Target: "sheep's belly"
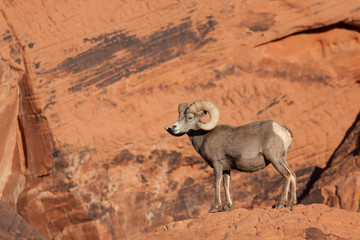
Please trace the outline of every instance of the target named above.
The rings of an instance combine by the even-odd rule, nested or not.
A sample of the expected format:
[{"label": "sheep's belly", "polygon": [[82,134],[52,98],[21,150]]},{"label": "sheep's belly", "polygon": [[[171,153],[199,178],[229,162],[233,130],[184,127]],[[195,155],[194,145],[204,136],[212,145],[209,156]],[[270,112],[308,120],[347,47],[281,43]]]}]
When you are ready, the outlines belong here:
[{"label": "sheep's belly", "polygon": [[269,163],[270,162],[266,161],[262,154],[260,154],[256,156],[257,157],[247,159],[239,157],[235,160],[233,167],[235,169],[239,171],[248,172],[254,172],[262,169],[266,167]]}]

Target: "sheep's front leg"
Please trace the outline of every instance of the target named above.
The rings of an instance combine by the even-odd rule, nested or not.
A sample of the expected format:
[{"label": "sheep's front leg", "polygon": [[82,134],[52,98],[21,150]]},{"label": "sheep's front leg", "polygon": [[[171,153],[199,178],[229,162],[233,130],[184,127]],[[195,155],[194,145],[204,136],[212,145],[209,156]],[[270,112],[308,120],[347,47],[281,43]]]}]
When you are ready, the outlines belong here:
[{"label": "sheep's front leg", "polygon": [[209,211],[210,212],[215,213],[213,212],[218,212],[220,207],[221,207],[221,198],[220,193],[221,181],[223,169],[221,164],[217,162],[213,164],[214,168],[214,173],[215,197],[215,203],[214,203]]},{"label": "sheep's front leg", "polygon": [[230,183],[230,170],[224,170],[223,173],[223,185],[225,192],[226,199],[226,203],[224,205],[222,211],[230,211],[232,205],[232,201],[231,199],[229,187]]}]

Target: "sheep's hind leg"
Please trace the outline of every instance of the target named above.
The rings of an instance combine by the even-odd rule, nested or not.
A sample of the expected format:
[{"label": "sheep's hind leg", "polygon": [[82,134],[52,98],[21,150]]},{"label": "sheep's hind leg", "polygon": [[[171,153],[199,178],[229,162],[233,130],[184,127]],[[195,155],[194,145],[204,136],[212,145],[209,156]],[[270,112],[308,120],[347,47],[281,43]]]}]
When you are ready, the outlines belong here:
[{"label": "sheep's hind leg", "polygon": [[[284,183],[282,193],[280,199],[277,204],[276,207],[278,209],[283,208],[288,200],[288,195],[291,179],[291,171],[284,163],[281,159],[280,157],[277,157],[269,151],[265,151],[267,152],[264,152],[264,155],[267,160],[272,163],[272,164],[278,172],[282,175],[284,179]],[[291,209],[291,205],[287,208]]]},{"label": "sheep's hind leg", "polygon": [[230,183],[230,170],[224,170],[223,173],[223,185],[225,193],[226,198],[226,202],[223,206],[222,211],[230,211],[232,205],[232,201],[231,199],[229,187]]},{"label": "sheep's hind leg", "polygon": [[284,179],[284,183],[281,197],[277,205],[276,206],[277,209],[279,209],[285,206],[285,207],[289,207],[287,208],[292,209],[292,207],[291,207],[286,204],[288,200],[288,194],[290,183],[290,176],[285,174],[282,174]]},{"label": "sheep's hind leg", "polygon": [[290,209],[292,209],[293,206],[297,204],[296,191],[296,174],[292,171],[287,163],[285,158],[284,157],[284,162],[285,166],[290,172],[291,173],[290,178],[290,199],[286,206],[287,207]]}]

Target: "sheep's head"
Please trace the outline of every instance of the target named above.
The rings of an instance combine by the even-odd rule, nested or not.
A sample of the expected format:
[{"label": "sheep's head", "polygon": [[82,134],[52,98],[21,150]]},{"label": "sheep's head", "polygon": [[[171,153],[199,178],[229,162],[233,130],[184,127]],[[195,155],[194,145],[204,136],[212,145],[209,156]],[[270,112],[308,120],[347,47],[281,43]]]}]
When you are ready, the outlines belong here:
[{"label": "sheep's head", "polygon": [[[215,104],[209,101],[205,100],[198,100],[189,105],[189,104],[185,103],[179,104],[178,108],[179,116],[178,120],[174,124],[172,127],[172,132],[176,134],[186,133],[191,130],[196,130],[200,129],[208,131],[213,129],[216,125],[219,119],[220,115],[219,111]],[[209,113],[210,117],[210,121],[207,123],[201,122],[201,118],[207,114],[205,113]]]}]

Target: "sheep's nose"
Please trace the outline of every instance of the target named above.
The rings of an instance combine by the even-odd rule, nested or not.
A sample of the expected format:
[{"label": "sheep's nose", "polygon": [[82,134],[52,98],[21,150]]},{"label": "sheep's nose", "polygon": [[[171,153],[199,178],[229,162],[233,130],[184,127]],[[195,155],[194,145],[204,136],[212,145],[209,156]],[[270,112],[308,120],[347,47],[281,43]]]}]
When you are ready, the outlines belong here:
[{"label": "sheep's nose", "polygon": [[177,134],[180,133],[180,127],[176,122],[172,127],[172,129],[173,133]]}]

